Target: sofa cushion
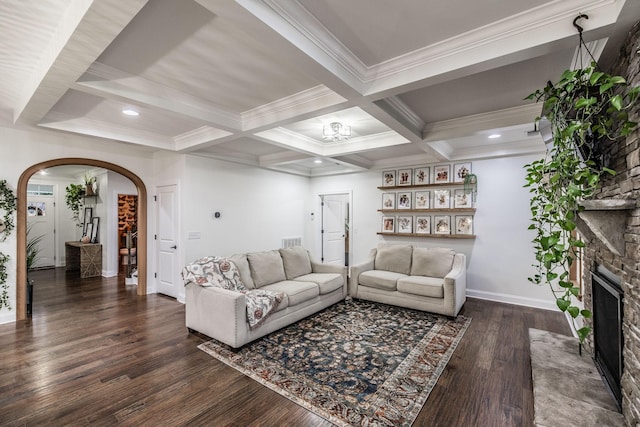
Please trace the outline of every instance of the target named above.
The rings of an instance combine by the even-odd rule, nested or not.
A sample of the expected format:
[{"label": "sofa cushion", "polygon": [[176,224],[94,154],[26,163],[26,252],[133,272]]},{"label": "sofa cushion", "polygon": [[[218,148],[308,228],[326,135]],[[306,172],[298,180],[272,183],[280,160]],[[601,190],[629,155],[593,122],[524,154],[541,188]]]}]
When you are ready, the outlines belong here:
[{"label": "sofa cushion", "polygon": [[412,246],[408,245],[380,245],[377,249],[374,265],[375,270],[383,270],[408,275],[411,269],[412,253]]},{"label": "sofa cushion", "polygon": [[384,290],[395,291],[397,287],[397,280],[408,276],[407,275],[384,270],[369,270],[360,274],[358,280],[360,285]]},{"label": "sofa cushion", "polygon": [[303,275],[308,274],[312,272],[311,261],[310,263],[309,255],[306,249],[300,246],[293,247],[285,248],[279,250],[282,260],[287,280],[291,280]]},{"label": "sofa cushion", "polygon": [[434,298],[444,298],[444,290],[443,286],[444,282],[443,278],[439,278],[420,276],[407,276],[409,277],[399,279],[397,282],[397,290],[400,292]]},{"label": "sofa cushion", "polygon": [[307,282],[312,282],[318,284],[320,296],[321,295],[327,294],[336,290],[343,286],[343,279],[342,275],[334,273],[312,273],[306,275],[300,276],[296,278],[296,281]]},{"label": "sofa cushion", "polygon": [[319,295],[319,288],[317,284],[309,282],[289,281],[287,280],[278,282],[263,286],[261,289],[266,289],[276,291],[283,292],[287,295],[289,307],[294,306],[303,302],[314,298]]},{"label": "sofa cushion", "polygon": [[425,276],[430,277],[443,278],[451,271],[455,254],[453,250],[445,248],[414,248],[412,257],[411,276]]},{"label": "sofa cushion", "polygon": [[234,254],[228,258],[236,265],[243,283],[249,289],[255,289],[254,283],[251,277],[250,268],[245,254]]},{"label": "sofa cushion", "polygon": [[260,288],[266,285],[286,280],[282,259],[278,250],[267,251],[247,254],[252,279],[256,288]]}]

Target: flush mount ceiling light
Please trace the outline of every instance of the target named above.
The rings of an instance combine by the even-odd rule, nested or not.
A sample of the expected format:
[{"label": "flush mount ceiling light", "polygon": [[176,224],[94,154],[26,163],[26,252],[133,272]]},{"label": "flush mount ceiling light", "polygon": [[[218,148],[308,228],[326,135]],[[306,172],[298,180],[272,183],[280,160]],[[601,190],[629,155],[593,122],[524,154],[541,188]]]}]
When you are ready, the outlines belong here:
[{"label": "flush mount ceiling light", "polygon": [[321,159],[315,159],[314,162],[315,164],[319,164],[323,163]]},{"label": "flush mount ceiling light", "polygon": [[339,122],[334,122],[323,126],[323,139],[329,141],[343,141],[348,139],[351,135],[351,126],[345,126]]},{"label": "flush mount ceiling light", "polygon": [[487,137],[490,139],[495,139],[501,137],[501,134],[492,134]]},{"label": "flush mount ceiling light", "polygon": [[133,109],[129,108],[126,108],[122,110],[122,113],[129,116],[139,116],[139,112]]}]

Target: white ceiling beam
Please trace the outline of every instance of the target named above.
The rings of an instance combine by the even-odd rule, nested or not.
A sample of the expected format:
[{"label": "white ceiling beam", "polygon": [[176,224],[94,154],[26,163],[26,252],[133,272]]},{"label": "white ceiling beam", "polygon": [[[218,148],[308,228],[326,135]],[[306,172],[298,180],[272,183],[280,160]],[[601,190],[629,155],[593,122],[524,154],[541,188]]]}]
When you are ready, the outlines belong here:
[{"label": "white ceiling beam", "polygon": [[582,13],[589,14],[589,20],[582,22],[586,32],[615,24],[625,0],[565,0],[550,2],[529,10],[514,15],[376,65],[369,68],[364,83],[365,88],[363,95],[380,99],[426,85],[426,80],[430,80],[429,84],[439,83],[525,59],[524,56],[533,57],[543,53],[539,47],[564,40],[568,47],[575,44],[576,30],[572,24],[574,18]]},{"label": "white ceiling beam", "polygon": [[109,123],[89,119],[82,117],[69,116],[59,113],[49,113],[47,117],[48,121],[37,124],[39,127],[59,130],[98,137],[108,139],[122,141],[159,149],[174,150],[175,146],[173,139],[167,137],[156,133],[138,130],[133,130],[129,127],[119,127]]},{"label": "white ceiling beam", "polygon": [[423,142],[432,142],[467,136],[480,131],[491,129],[507,127],[527,123],[533,124],[536,117],[540,115],[541,111],[541,104],[537,103],[532,103],[521,106],[505,109],[492,112],[473,115],[427,124],[423,132]]},{"label": "white ceiling beam", "polygon": [[148,0],[132,0],[124,2],[117,0],[102,0],[98,1],[82,0],[74,0],[69,2],[67,10],[59,24],[58,30],[48,46],[43,47],[38,65],[27,79],[14,109],[14,122],[23,121],[30,124],[36,124],[53,107],[69,88],[124,28],[146,3]]},{"label": "white ceiling beam", "polygon": [[260,166],[267,167],[278,165],[282,165],[309,159],[315,157],[304,153],[292,151],[287,150],[276,153],[259,156],[258,162]]}]

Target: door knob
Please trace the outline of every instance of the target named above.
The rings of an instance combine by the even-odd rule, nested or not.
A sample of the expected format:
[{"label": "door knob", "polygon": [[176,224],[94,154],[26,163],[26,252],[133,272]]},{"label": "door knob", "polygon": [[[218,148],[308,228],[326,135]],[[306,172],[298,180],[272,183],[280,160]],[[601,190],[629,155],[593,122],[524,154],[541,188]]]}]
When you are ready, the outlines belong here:
[{"label": "door knob", "polygon": [[171,249],[177,249],[177,245],[174,245],[169,248]]}]

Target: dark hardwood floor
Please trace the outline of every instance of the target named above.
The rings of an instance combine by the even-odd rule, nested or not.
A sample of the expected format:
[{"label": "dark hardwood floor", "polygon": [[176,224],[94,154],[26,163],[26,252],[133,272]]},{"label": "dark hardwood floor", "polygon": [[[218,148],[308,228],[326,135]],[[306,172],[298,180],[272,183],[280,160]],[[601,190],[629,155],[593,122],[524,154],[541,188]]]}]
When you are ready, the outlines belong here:
[{"label": "dark hardwood floor", "polygon": [[[236,426],[330,426],[328,422],[221,363],[196,348],[206,337],[189,334],[184,325],[184,305],[162,295],[135,296],[135,286],[125,286],[123,277],[79,279],[76,272],[68,273],[61,269],[39,271],[29,275],[36,281],[32,319],[0,326],[0,426],[48,425],[137,425],[161,426],[184,425]],[[559,313],[472,299],[468,299],[461,313],[474,319],[413,426],[533,426],[533,402],[527,329],[531,327],[568,334],[570,329]]]}]

